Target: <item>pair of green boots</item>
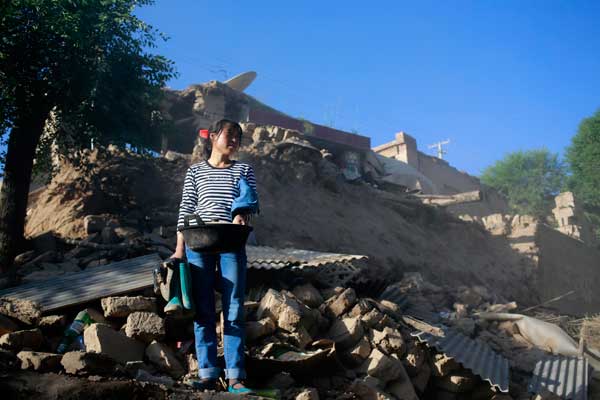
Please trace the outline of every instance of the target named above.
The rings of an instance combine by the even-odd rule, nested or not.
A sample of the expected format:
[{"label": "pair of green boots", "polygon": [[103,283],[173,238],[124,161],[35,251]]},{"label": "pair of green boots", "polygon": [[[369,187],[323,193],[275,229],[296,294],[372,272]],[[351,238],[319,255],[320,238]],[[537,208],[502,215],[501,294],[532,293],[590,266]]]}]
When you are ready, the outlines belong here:
[{"label": "pair of green boots", "polygon": [[164,312],[169,315],[179,316],[186,315],[193,315],[194,311],[194,305],[192,299],[192,293],[190,272],[188,263],[182,260],[175,260],[171,259],[165,263],[167,269],[167,278],[165,284],[168,288],[168,293],[163,293],[163,297],[169,297],[168,302],[164,308]]}]

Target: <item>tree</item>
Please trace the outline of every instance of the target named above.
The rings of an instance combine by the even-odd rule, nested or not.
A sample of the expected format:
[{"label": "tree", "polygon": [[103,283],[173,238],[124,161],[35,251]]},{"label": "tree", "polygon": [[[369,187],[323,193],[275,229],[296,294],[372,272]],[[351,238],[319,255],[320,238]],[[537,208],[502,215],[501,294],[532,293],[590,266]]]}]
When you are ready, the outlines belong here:
[{"label": "tree", "polygon": [[512,210],[518,213],[533,215],[539,217],[546,215],[551,206],[554,197],[558,194],[565,184],[566,176],[565,167],[556,154],[551,153],[545,149],[540,150],[520,151],[509,154],[502,159],[486,169],[481,176],[481,181],[485,184],[494,188],[507,197]]},{"label": "tree", "polygon": [[[158,36],[162,36],[156,30],[133,15],[134,7],[152,4],[150,0],[11,0],[0,5],[0,131],[3,140],[8,136],[2,189],[0,193],[0,269],[5,272],[24,243],[23,238],[28,192],[36,150],[51,114],[55,129],[51,129],[50,136],[63,153],[77,154],[75,150],[89,143],[93,137],[97,144],[127,142],[140,147],[155,139],[147,133],[152,127],[151,114],[158,106],[162,87],[174,74],[173,62],[144,50],[154,48]],[[48,156],[47,152],[38,152],[38,157]],[[42,148],[49,142],[44,140]]]},{"label": "tree", "polygon": [[586,206],[595,208],[600,211],[600,109],[593,116],[583,119],[579,126],[577,134],[572,139],[571,146],[567,148],[566,154],[566,158],[569,163],[572,174],[569,181],[569,185],[578,197]]}]

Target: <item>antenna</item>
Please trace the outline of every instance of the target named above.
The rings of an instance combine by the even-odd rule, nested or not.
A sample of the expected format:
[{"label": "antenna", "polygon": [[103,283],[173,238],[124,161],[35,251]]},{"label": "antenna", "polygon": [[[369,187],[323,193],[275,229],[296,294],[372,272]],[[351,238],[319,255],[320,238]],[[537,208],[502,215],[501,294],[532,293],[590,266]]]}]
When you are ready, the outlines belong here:
[{"label": "antenna", "polygon": [[438,142],[427,146],[429,147],[427,148],[433,148],[437,149],[437,156],[439,159],[443,159],[443,155],[448,153],[441,147],[450,143],[450,139],[446,139],[448,140]]}]

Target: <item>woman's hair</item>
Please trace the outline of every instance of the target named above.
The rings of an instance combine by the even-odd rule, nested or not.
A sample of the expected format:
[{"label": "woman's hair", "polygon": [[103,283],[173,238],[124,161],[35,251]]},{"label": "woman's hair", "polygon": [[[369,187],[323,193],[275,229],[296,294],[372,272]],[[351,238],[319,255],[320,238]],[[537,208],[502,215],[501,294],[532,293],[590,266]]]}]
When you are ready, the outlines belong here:
[{"label": "woman's hair", "polygon": [[209,160],[212,150],[212,143],[210,137],[210,133],[217,133],[218,136],[224,128],[228,127],[235,131],[238,135],[240,140],[243,132],[241,126],[236,122],[231,120],[225,119],[221,119],[212,125],[209,131],[208,137],[204,138],[200,137],[200,140],[203,145],[203,157],[205,160]]}]

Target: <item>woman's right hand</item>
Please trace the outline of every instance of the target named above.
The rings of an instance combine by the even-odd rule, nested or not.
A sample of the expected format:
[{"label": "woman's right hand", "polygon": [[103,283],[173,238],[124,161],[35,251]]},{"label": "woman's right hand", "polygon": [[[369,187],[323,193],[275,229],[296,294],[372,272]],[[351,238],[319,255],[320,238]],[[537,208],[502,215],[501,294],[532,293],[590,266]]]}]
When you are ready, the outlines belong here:
[{"label": "woman's right hand", "polygon": [[184,251],[182,250],[176,250],[170,257],[170,258],[183,259],[184,257]]},{"label": "woman's right hand", "polygon": [[171,257],[172,258],[183,259],[185,255],[185,244],[183,235],[181,232],[177,232],[177,242],[175,251]]}]

